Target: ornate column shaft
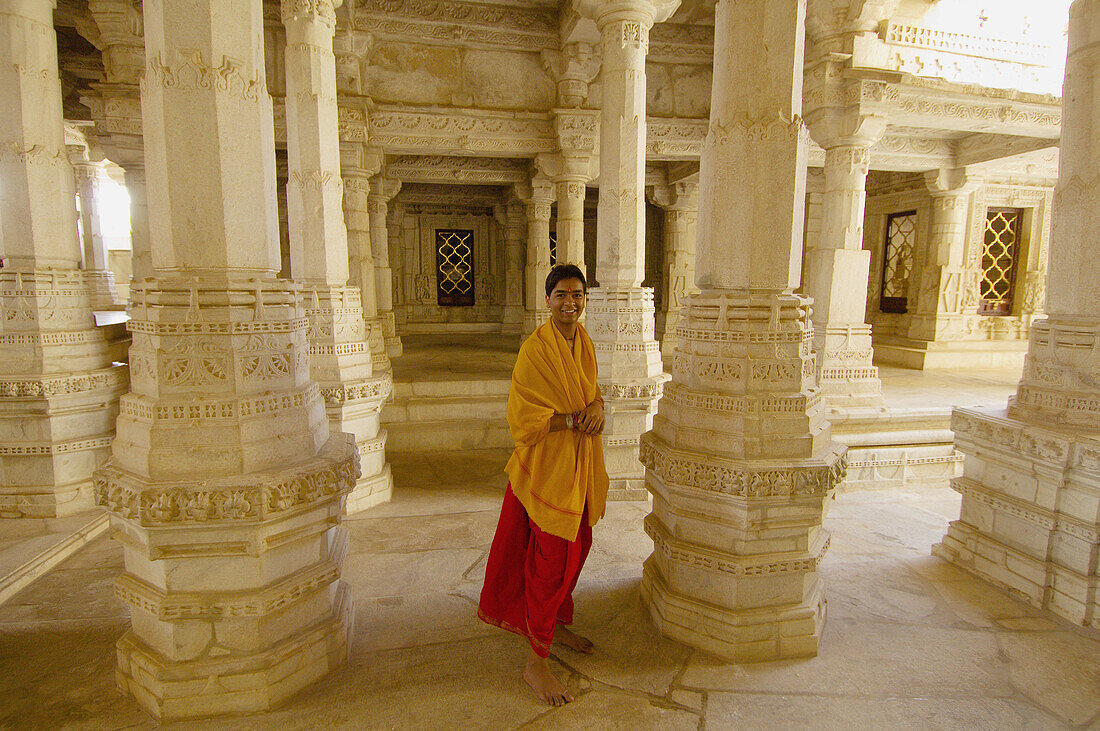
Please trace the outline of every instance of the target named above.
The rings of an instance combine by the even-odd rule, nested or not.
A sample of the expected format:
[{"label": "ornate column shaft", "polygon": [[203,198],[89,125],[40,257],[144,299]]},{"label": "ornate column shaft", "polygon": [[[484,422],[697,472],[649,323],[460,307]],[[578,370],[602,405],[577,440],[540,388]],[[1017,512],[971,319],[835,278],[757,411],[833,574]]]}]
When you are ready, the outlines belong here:
[{"label": "ornate column shaft", "polygon": [[526,203],[527,225],[526,258],[524,285],[525,303],[523,334],[524,339],[544,322],[547,316],[545,301],[545,279],[550,270],[549,231],[551,207],[554,197],[553,185],[541,175],[535,175],[532,179],[530,187],[530,195],[523,194],[522,198]]},{"label": "ornate column shaft", "polygon": [[376,171],[376,165],[366,168],[373,160],[361,144],[353,143],[342,148],[341,171],[344,191],[343,208],[347,236],[350,282],[360,290],[367,341],[371,355],[372,368],[376,372],[390,370],[392,366],[386,350],[381,319],[378,312],[374,258],[372,253],[369,205],[370,178]]},{"label": "ornate column shaft", "polygon": [[676,347],[676,327],[679,321],[680,307],[688,295],[694,291],[695,269],[695,250],[698,215],[698,184],[693,182],[680,182],[670,185],[653,186],[651,196],[652,202],[664,208],[664,258],[662,276],[664,299],[664,316],[661,339],[661,355],[664,363],[670,363]]},{"label": "ornate column shaft", "polygon": [[393,272],[390,266],[389,229],[387,219],[389,202],[397,195],[401,187],[401,182],[377,175],[372,177],[369,200],[371,247],[374,262],[378,316],[381,321],[383,335],[386,351],[391,359],[402,355],[402,342],[396,331],[393,291]]},{"label": "ornate column shaft", "polygon": [[106,458],[119,396],[126,386],[125,366],[113,366],[104,336],[95,327],[88,282],[78,268],[80,254],[74,206],[74,179],[64,142],[61,93],[51,0],[1,0],[0,7],[0,270],[0,441],[5,447],[0,459],[0,518],[51,517],[85,511],[92,507],[92,470]]},{"label": "ornate column shaft", "polygon": [[502,325],[502,333],[516,335],[522,334],[525,320],[524,295],[524,271],[525,237],[527,226],[526,206],[518,200],[513,200],[505,208],[504,238],[505,254],[505,270],[504,309]]},{"label": "ornate column shaft", "polygon": [[883,410],[885,406],[877,368],[872,365],[873,355],[871,328],[866,322],[866,304],[869,274],[870,252],[863,249],[863,223],[865,215],[866,183],[870,160],[870,149],[885,131],[886,121],[884,116],[863,114],[860,110],[844,107],[828,107],[816,112],[809,122],[809,130],[826,151],[824,170],[825,187],[822,203],[822,228],[819,246],[807,251],[805,292],[814,299],[813,315],[819,384],[829,409],[849,413],[856,409]]},{"label": "ornate column shaft", "polygon": [[1100,45],[1100,0],[1077,0],[1071,5],[1064,96],[1059,182],[1055,190],[1046,310],[1049,316],[1032,324],[1023,377],[1007,409],[955,409],[952,422],[958,448],[968,455],[963,476],[952,483],[963,496],[959,520],[953,521],[942,542],[932,552],[1057,614],[1084,625],[1100,628],[1100,429],[1100,303],[1096,296],[1096,283],[1100,278],[1100,242],[1093,226],[1100,209],[1100,74],[1095,55]]},{"label": "ornate column shaft", "polygon": [[680,0],[586,0],[576,5],[579,11],[593,18],[601,33],[603,94],[600,127],[600,186],[598,210],[596,279],[600,287],[589,287],[586,327],[594,341],[607,418],[604,435],[605,458],[611,482],[611,496],[630,499],[644,494],[644,470],[638,459],[638,439],[651,427],[666,376],[662,369],[659,346],[655,339],[653,290],[643,287],[645,241],[644,194],[646,123],[646,85],[645,64],[650,27],[670,17]]},{"label": "ornate column shaft", "polygon": [[586,192],[587,176],[564,176],[556,179],[557,203],[556,232],[557,242],[557,263],[573,263],[586,272],[584,245],[584,203]]},{"label": "ornate column shaft", "polygon": [[80,200],[80,218],[84,259],[83,275],[89,287],[92,309],[123,309],[124,305],[115,290],[113,273],[109,267],[106,246],[101,232],[98,193],[99,181],[105,174],[101,165],[87,161],[85,147],[71,145],[70,156],[74,171],[77,194]]},{"label": "ornate column shaft", "polygon": [[644,524],[656,547],[643,568],[642,595],[661,634],[740,662],[815,655],[824,619],[823,586],[817,569],[830,541],[821,525],[825,499],[843,477],[844,447],[832,442],[816,380],[809,298],[793,294],[799,275],[808,135],[801,118],[804,21],[805,3],[786,0],[719,0],[716,10],[714,73],[710,124],[701,160],[700,221],[695,283],[702,292],[688,297],[680,316],[680,338],[672,363],[673,382],[667,387],[652,431],[644,436],[641,451],[654,508]]},{"label": "ornate column shaft", "polygon": [[265,711],[346,661],[351,595],[339,578],[348,539],[340,524],[345,497],[359,479],[358,452],[351,434],[330,434],[321,389],[310,379],[309,324],[298,284],[275,278],[279,267],[272,104],[265,85],[262,3],[257,0],[201,0],[189,3],[145,2],[146,62],[142,103],[153,275],[132,288],[131,392],[122,397],[111,460],[95,474],[96,500],[110,511],[115,536],[125,547],[125,572],[117,582],[117,594],[131,606],[131,629],[118,641],[118,683],[159,719]]},{"label": "ornate column shaft", "polygon": [[302,284],[310,326],[310,375],[321,386],[331,431],[353,433],[360,454],[362,475],[345,502],[349,515],[390,499],[393,482],[384,452],[386,434],[380,427],[381,407],[392,392],[392,376],[387,369],[374,374],[359,286],[349,285],[349,250],[342,206],[343,191],[337,114],[335,64],[331,43],[335,29],[335,9],[329,0],[306,3],[295,0],[282,0],[282,16],[287,38],[285,61],[288,169],[288,215],[293,279]]},{"label": "ornate column shaft", "polygon": [[915,280],[920,284],[909,295],[914,304],[909,335],[913,339],[931,342],[947,338],[964,336],[975,320],[979,303],[980,272],[967,261],[967,223],[972,194],[983,181],[960,170],[941,170],[925,173],[925,182],[931,195],[931,233],[924,264]]}]

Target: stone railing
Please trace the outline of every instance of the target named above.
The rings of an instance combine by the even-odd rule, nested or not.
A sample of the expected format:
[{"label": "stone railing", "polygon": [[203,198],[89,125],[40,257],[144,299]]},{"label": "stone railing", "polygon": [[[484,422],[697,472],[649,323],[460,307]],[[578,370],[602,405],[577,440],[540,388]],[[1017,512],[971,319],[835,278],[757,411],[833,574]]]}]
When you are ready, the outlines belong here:
[{"label": "stone railing", "polygon": [[916,75],[943,78],[949,81],[1060,96],[1064,69],[1065,50],[1047,44],[952,32],[934,28],[887,22],[883,39],[889,47],[889,67],[894,70]]}]

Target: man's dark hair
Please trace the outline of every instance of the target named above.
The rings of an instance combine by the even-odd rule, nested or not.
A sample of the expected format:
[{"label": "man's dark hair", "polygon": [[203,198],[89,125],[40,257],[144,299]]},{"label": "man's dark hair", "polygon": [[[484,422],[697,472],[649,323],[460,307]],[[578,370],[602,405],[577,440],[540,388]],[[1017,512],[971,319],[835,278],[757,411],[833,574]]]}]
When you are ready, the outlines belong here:
[{"label": "man's dark hair", "polygon": [[572,264],[559,264],[552,267],[546,279],[545,286],[546,296],[549,297],[555,286],[564,279],[573,278],[579,279],[582,283],[582,287],[586,290],[587,286],[585,277],[580,268]]}]

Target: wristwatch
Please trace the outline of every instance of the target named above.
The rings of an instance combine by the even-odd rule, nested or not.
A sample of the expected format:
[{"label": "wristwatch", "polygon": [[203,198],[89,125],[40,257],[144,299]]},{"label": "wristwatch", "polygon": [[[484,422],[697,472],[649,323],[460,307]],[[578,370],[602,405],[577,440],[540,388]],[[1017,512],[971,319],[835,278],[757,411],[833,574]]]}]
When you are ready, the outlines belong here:
[{"label": "wristwatch", "polygon": [[566,418],[565,422],[566,424],[566,428],[570,430],[574,429],[574,420],[572,414],[566,414]]}]

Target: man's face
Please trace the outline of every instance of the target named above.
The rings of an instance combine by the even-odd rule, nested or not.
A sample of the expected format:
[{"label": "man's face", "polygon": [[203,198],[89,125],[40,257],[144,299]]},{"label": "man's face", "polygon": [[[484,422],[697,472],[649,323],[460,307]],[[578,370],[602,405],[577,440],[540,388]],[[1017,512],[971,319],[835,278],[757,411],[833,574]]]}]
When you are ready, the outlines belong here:
[{"label": "man's face", "polygon": [[552,319],[559,325],[571,325],[577,323],[584,309],[585,303],[585,290],[580,278],[566,278],[556,284],[547,298],[547,302],[551,312]]}]

